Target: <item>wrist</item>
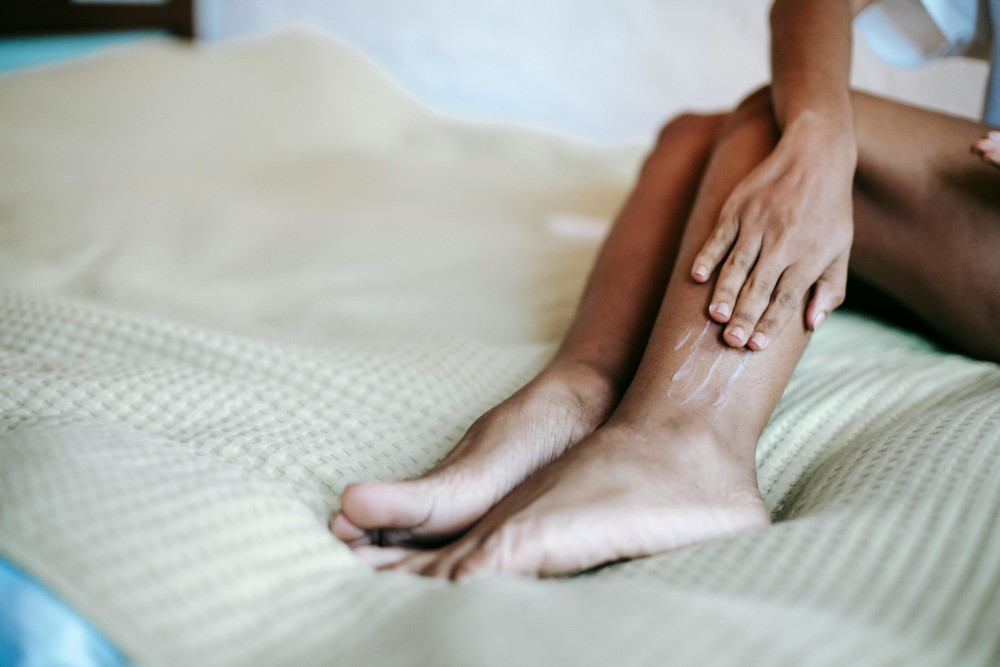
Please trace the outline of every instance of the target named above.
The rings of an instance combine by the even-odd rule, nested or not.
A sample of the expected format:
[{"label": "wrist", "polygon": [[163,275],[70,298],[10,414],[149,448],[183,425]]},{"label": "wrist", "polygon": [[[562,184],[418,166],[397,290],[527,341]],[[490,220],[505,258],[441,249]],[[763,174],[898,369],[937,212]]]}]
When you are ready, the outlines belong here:
[{"label": "wrist", "polygon": [[857,144],[852,115],[833,111],[819,111],[807,110],[797,114],[788,121],[782,134],[782,142],[805,157],[808,161],[814,161],[817,154],[821,154],[825,162],[837,164],[853,173],[857,160]]}]

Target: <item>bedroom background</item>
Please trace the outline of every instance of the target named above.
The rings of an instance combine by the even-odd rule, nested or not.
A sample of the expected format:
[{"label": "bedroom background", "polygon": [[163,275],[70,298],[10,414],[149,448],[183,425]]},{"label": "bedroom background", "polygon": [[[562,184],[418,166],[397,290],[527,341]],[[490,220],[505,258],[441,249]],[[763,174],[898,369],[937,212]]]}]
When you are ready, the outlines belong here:
[{"label": "bedroom background", "polygon": [[[743,94],[767,79],[767,0],[706,0],[696,3],[632,0],[611,3],[597,0],[339,0],[196,0],[193,7],[196,39],[211,44],[260,35],[298,23],[337,37],[361,50],[428,105],[459,116],[528,123],[600,141],[648,141],[660,124],[682,108],[717,109],[729,106]],[[985,62],[953,59],[910,70],[891,67],[878,59],[859,38],[855,48],[854,82],[857,87],[965,116],[978,117],[982,103]],[[0,40],[0,71],[72,57],[133,41],[159,37],[156,32],[50,37],[23,37]],[[152,0],[138,4],[154,7],[162,3]],[[100,6],[87,0],[73,4]],[[112,0],[104,5],[129,4]]]}]

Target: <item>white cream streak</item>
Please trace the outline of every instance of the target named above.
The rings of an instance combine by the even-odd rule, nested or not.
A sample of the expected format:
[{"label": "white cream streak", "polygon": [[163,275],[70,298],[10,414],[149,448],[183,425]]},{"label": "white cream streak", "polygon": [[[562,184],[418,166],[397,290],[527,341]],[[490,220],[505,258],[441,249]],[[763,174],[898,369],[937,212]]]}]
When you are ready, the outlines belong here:
[{"label": "white cream streak", "polygon": [[753,351],[748,351],[745,353],[742,361],[731,375],[725,386],[721,392],[717,400],[713,403],[713,407],[719,406],[725,399],[732,385],[742,372]]},{"label": "white cream streak", "polygon": [[[728,350],[724,349],[718,352],[700,383],[691,391],[691,387],[697,380],[695,375],[702,360],[701,353],[709,351],[701,343],[713,323],[709,320],[702,330],[688,346],[687,354],[679,369],[674,373],[668,395],[672,397],[678,394],[683,395],[682,406],[691,401],[706,402],[711,399],[709,385],[718,367]],[[727,380],[723,388],[716,390],[718,393],[711,407],[717,407],[725,401],[731,387],[742,372],[752,352],[747,350],[739,364]],[[690,340],[692,332],[688,330],[673,349],[680,350]]]},{"label": "white cream streak", "polygon": [[722,359],[725,353],[725,350],[719,352],[717,356],[710,367],[706,376],[699,386],[686,398],[682,401],[682,405],[693,399],[698,398],[700,393],[703,391],[710,381],[719,363]]},{"label": "white cream streak", "polygon": [[[707,332],[712,322],[709,321],[691,345],[686,358],[677,372],[673,376],[671,380],[675,382],[689,374],[696,360],[694,353],[700,342]],[[690,336],[690,330],[674,349],[677,350],[685,343]]]}]

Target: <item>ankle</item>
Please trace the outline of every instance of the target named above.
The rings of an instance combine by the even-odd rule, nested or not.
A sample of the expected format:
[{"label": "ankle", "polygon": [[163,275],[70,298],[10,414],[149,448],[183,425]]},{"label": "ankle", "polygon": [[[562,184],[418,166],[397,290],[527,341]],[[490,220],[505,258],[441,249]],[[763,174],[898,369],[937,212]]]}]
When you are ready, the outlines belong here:
[{"label": "ankle", "polygon": [[581,421],[595,428],[606,420],[620,399],[621,391],[613,379],[596,367],[586,362],[557,360],[551,363],[527,386],[545,396],[547,400],[559,401]]},{"label": "ankle", "polygon": [[703,454],[716,453],[754,467],[757,436],[729,428],[718,420],[695,411],[676,410],[638,416],[617,411],[609,419],[604,428],[612,429],[635,442],[647,442],[655,446],[668,446],[676,455],[697,457]]}]

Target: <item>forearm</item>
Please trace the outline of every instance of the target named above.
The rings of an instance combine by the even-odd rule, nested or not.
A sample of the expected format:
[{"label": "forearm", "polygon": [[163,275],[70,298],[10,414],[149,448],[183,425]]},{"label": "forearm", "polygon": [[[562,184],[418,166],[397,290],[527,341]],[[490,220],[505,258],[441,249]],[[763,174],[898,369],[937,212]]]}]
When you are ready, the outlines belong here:
[{"label": "forearm", "polygon": [[776,0],[771,10],[772,99],[776,121],[783,132],[811,134],[818,131],[824,134],[824,141],[835,141],[834,149],[846,153],[845,157],[852,167],[855,154],[854,130],[849,88],[852,18],[872,0]]}]

